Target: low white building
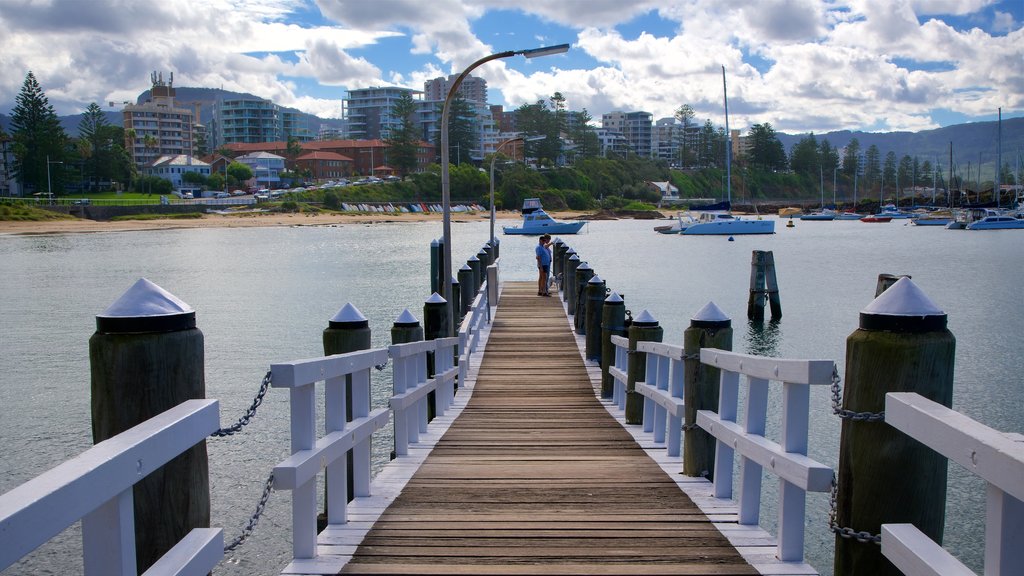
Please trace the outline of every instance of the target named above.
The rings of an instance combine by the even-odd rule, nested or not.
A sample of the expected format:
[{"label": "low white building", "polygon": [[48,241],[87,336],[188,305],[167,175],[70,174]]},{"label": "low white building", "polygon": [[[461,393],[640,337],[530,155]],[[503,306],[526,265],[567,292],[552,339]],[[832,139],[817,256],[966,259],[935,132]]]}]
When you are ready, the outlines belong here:
[{"label": "low white building", "polygon": [[254,179],[257,187],[262,188],[273,189],[281,187],[281,182],[280,173],[285,170],[285,158],[277,155],[265,152],[256,152],[237,157],[235,160],[248,166],[252,169]]},{"label": "low white building", "polygon": [[166,155],[159,157],[150,165],[145,168],[148,175],[159,177],[170,181],[175,191],[181,194],[191,192],[198,197],[203,186],[184,181],[182,176],[187,173],[197,173],[205,177],[209,177],[211,173],[211,165],[188,155]]}]

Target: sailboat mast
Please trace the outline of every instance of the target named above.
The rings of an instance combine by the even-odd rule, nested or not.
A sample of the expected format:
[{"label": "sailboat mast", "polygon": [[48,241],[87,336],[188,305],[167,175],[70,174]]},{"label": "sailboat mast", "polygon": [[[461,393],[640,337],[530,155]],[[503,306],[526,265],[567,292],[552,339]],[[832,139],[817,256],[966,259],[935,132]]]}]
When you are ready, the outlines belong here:
[{"label": "sailboat mast", "polygon": [[997,205],[997,209],[1001,208],[1000,201],[1000,184],[1001,162],[1001,106],[998,110],[997,137],[997,154],[996,171],[994,181],[994,193],[996,197]]},{"label": "sailboat mast", "polygon": [[725,116],[726,148],[726,185],[727,197],[731,210],[731,134],[729,129],[727,92],[725,70],[724,64],[722,67],[723,91],[723,96]]},{"label": "sailboat mast", "polygon": [[952,188],[952,179],[953,175],[952,173],[953,151],[953,144],[950,140],[949,153],[949,178],[947,181],[946,189],[947,197],[949,208],[953,208],[953,202],[951,194]]}]

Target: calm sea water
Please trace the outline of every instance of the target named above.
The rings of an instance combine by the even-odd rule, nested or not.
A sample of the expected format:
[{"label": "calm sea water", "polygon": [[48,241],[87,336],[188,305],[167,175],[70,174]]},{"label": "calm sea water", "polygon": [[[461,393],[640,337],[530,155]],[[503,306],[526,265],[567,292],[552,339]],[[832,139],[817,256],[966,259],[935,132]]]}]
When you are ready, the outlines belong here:
[{"label": "calm sea water", "polygon": [[[40,236],[0,236],[0,494],[91,446],[88,345],[98,315],[140,277],[147,277],[194,307],[205,338],[207,397],[220,399],[224,426],[241,416],[271,363],[322,355],[321,333],[329,318],[349,301],[370,318],[374,346],[386,346],[391,323],[406,307],[419,317],[428,294],[429,241],[441,235],[440,222],[246,229],[206,229]],[[1020,410],[1019,339],[1024,332],[1024,235],[1016,231],[971,232],[854,222],[800,222],[791,230],[780,221],[774,236],[724,238],[664,236],[652,233],[653,221],[590,222],[581,234],[565,239],[614,290],[623,294],[634,315],[647,308],[665,327],[665,342],[680,343],[690,316],[711,299],[733,318],[734,349],[759,354],[836,360],[842,375],[845,339],[857,326],[858,312],[872,300],[877,273],[908,274],[949,316],[949,328],[957,337],[954,408],[1002,431],[1024,431],[1024,416]],[[268,473],[288,452],[287,393],[271,390],[255,421],[240,436],[209,440],[213,522],[232,538],[249,518]],[[254,536],[219,567],[217,574],[277,574],[290,558],[290,500],[288,492],[275,492]],[[946,546],[980,572],[984,518],[984,484],[952,464],[947,517]],[[780,322],[751,325],[745,319],[751,250],[774,251],[785,317]],[[75,526],[3,574],[65,574],[81,572],[79,533]],[[836,466],[840,424],[830,411],[829,392],[823,387],[812,392],[811,457]],[[808,559],[825,575],[831,572],[831,536],[826,530],[827,496],[809,495]],[[503,277],[507,280],[533,279],[533,237],[502,237]],[[453,225],[453,259],[459,263],[478,251],[489,235],[486,219]],[[761,524],[774,529],[774,498],[766,497]],[[389,389],[383,373],[375,380],[375,403],[382,405]],[[379,438],[376,463],[383,464],[391,438]]]}]

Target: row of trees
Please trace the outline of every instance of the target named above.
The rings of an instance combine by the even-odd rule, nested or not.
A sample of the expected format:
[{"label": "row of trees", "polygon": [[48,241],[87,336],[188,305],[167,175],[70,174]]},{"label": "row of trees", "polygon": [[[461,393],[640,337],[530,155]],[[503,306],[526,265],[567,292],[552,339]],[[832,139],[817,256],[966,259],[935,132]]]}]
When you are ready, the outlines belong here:
[{"label": "row of trees", "polygon": [[31,70],[26,77],[11,114],[11,124],[15,165],[14,170],[20,182],[26,189],[39,193],[60,193],[71,175],[91,188],[98,189],[116,182],[126,183],[135,176],[134,166],[124,145],[125,135],[123,128],[109,124],[98,104],[92,103],[83,114],[78,127],[79,138],[71,138],[65,132],[56,113]]}]

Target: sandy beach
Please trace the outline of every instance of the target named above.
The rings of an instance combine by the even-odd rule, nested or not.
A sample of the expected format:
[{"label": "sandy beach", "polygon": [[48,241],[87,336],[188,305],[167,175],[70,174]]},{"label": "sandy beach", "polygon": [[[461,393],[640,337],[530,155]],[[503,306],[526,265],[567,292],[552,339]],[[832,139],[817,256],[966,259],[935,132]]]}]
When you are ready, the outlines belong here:
[{"label": "sandy beach", "polygon": [[[187,219],[96,221],[84,219],[69,219],[42,221],[0,221],[0,234],[52,234],[156,230],[216,227],[222,228],[243,227],[290,226],[319,226],[397,222],[441,221],[443,215],[435,213],[328,214],[290,214],[274,213],[258,214],[248,213],[238,215],[204,214],[201,218]],[[486,218],[490,215],[486,212],[452,213],[451,222],[475,222]],[[519,211],[501,211],[496,215],[499,220],[519,220]],[[552,213],[555,218],[569,219],[581,216],[579,212]]]}]

